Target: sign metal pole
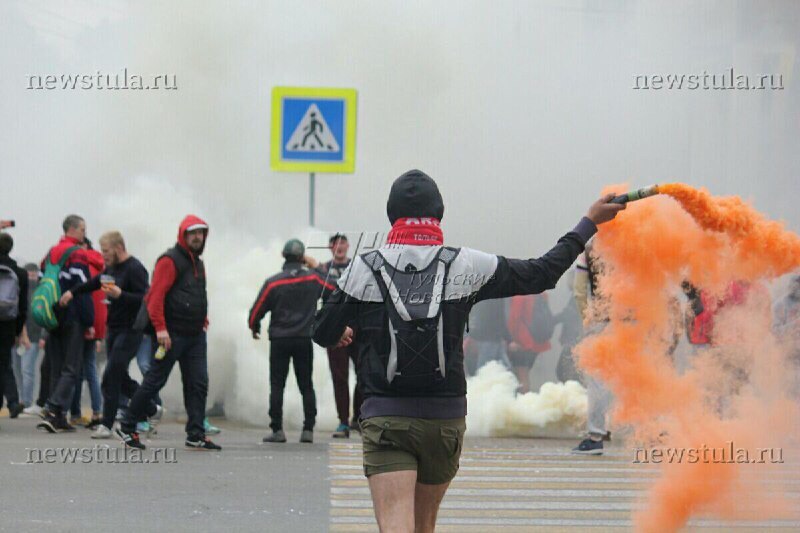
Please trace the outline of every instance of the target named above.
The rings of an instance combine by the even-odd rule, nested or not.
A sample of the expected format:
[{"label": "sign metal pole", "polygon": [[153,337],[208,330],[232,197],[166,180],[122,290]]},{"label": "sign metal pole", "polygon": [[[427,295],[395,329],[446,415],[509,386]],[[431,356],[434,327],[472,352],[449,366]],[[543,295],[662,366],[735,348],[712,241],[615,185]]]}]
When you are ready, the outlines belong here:
[{"label": "sign metal pole", "polygon": [[311,172],[309,175],[309,223],[312,228],[315,224],[315,173]]}]

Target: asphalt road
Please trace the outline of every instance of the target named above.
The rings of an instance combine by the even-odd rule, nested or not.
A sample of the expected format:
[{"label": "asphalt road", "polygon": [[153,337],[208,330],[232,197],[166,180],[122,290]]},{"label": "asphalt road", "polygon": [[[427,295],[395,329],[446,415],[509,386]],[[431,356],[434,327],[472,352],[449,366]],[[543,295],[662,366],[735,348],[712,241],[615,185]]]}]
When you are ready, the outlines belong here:
[{"label": "asphalt road", "polygon": [[[299,432],[288,432],[290,443],[267,445],[259,443],[266,431],[215,420],[224,430],[215,440],[224,447],[222,452],[189,451],[183,448],[183,426],[174,422],[163,423],[142,455],[126,454],[117,441],[91,441],[88,430],[52,435],[34,430],[37,419],[0,419],[0,531],[86,532],[136,529],[173,532],[268,531],[300,533],[321,531],[346,532],[377,531],[366,481],[362,476],[359,439],[335,440],[318,431],[315,444],[298,444]],[[631,531],[633,512],[658,473],[653,466],[632,464],[632,451],[613,443],[602,457],[579,457],[568,454],[575,441],[538,439],[467,438],[460,471],[442,505],[437,532]],[[800,514],[778,520],[732,523],[703,519],[691,521],[689,531],[799,531]],[[788,483],[787,499],[800,505],[800,464],[782,465],[779,476]]]}]

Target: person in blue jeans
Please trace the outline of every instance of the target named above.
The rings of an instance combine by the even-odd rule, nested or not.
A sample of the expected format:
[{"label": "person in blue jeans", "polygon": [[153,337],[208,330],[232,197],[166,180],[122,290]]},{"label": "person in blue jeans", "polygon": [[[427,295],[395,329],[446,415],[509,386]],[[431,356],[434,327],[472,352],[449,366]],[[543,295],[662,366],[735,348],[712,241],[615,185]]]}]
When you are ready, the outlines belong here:
[{"label": "person in blue jeans", "polygon": [[[144,335],[139,348],[136,354],[137,365],[142,375],[146,375],[154,360],[155,344],[152,337],[148,335]],[[137,423],[137,432],[154,435],[155,431],[153,425],[147,420]],[[204,428],[207,435],[215,435],[221,433],[221,429],[211,424],[207,417],[203,421]],[[129,400],[127,396],[121,395],[120,404],[120,408],[127,408]],[[153,401],[159,406],[163,405],[160,397],[157,393]],[[123,416],[121,411],[119,417]]]},{"label": "person in blue jeans", "polygon": [[[44,347],[44,337],[42,329],[29,313],[20,342],[24,349],[20,355],[14,354],[13,361],[14,369],[21,398],[21,402],[25,409],[33,408],[33,397],[36,379],[36,366],[41,351]],[[38,283],[39,269],[35,263],[27,263],[24,268],[28,277],[28,290],[27,297],[29,304]],[[35,414],[35,412],[22,410],[27,414]]]}]

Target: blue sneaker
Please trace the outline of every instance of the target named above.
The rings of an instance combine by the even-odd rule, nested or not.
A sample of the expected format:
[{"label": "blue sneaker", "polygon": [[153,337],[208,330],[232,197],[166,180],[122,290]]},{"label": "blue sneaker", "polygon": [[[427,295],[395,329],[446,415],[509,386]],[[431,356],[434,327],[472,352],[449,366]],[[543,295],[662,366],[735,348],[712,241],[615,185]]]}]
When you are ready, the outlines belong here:
[{"label": "blue sneaker", "polygon": [[332,435],[333,438],[349,438],[350,434],[350,429],[348,425],[343,423],[338,426],[336,430]]},{"label": "blue sneaker", "polygon": [[154,429],[152,425],[148,421],[144,421],[138,423],[136,427],[136,432],[140,434],[149,435]]},{"label": "blue sneaker", "polygon": [[208,435],[216,435],[221,433],[221,429],[215,426],[210,423],[207,417],[205,417],[203,422],[205,434]]}]

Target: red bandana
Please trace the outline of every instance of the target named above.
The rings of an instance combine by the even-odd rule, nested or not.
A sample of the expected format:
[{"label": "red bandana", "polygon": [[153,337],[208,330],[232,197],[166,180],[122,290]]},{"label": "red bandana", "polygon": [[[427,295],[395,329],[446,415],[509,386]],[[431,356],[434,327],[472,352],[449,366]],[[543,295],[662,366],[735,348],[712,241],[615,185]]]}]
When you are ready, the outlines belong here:
[{"label": "red bandana", "polygon": [[401,244],[430,246],[437,245],[443,245],[443,234],[441,229],[439,220],[431,217],[424,217],[422,218],[401,218],[396,220],[387,237],[387,244]]}]

